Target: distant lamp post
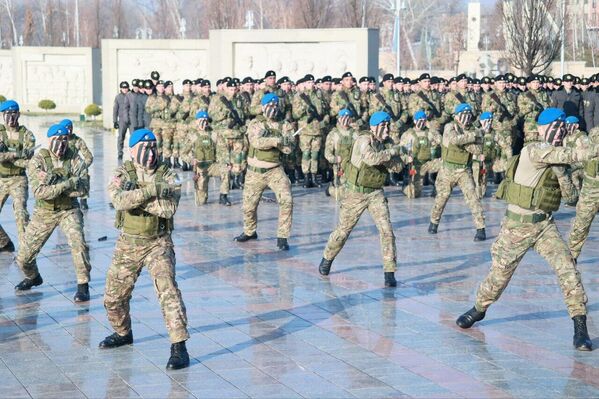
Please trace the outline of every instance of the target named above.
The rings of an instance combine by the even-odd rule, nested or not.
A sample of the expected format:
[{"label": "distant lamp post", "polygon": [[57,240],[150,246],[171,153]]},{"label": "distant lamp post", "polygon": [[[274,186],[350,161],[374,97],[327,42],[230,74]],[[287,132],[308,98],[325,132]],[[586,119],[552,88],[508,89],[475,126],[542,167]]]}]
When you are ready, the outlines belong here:
[{"label": "distant lamp post", "polygon": [[401,64],[401,60],[400,56],[401,48],[401,40],[400,21],[400,17],[401,11],[405,9],[405,5],[404,0],[395,0],[395,4],[393,10],[395,17],[394,21],[393,38],[393,47],[396,53],[396,76],[400,76]]}]

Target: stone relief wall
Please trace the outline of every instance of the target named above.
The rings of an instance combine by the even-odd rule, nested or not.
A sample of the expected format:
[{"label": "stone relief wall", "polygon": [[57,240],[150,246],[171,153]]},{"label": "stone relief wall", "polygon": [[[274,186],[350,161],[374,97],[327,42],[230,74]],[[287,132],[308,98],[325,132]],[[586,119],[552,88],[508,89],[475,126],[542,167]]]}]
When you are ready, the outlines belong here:
[{"label": "stone relief wall", "polygon": [[272,69],[279,75],[288,75],[293,81],[309,73],[318,76],[330,75],[339,76],[346,71],[356,70],[355,60],[356,44],[351,42],[270,43],[248,42],[233,44],[234,54],[234,75],[238,77],[263,75],[267,70]]}]

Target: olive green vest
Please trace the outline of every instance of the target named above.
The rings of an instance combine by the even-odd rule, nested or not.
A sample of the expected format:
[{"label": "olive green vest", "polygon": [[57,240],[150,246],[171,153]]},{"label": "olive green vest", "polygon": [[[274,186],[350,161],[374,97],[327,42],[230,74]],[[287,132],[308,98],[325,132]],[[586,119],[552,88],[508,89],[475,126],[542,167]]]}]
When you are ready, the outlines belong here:
[{"label": "olive green vest", "polygon": [[[23,148],[24,133],[25,135],[26,129],[24,126],[20,126],[18,131],[19,135],[17,140],[11,139],[8,138],[7,130],[2,130],[1,135],[2,141],[8,148],[8,152],[15,152],[19,155]],[[25,175],[25,168],[14,165],[12,161],[5,161],[0,163],[0,177],[22,176]]]},{"label": "olive green vest", "polygon": [[461,166],[465,168],[470,164],[471,160],[471,153],[467,151],[463,148],[453,144],[449,144],[448,146],[441,145],[442,149],[441,156],[443,161],[456,166]]},{"label": "olive green vest", "polygon": [[497,147],[491,135],[485,135],[483,139],[483,154],[485,158],[485,160],[489,161],[495,159],[498,155]]},{"label": "olive green vest", "polygon": [[[261,161],[272,163],[280,163],[281,153],[279,149],[275,147],[266,149],[258,149],[253,147],[250,143],[248,153],[248,158],[255,158]],[[255,119],[264,125],[265,132],[262,137],[282,137],[281,133],[278,131],[274,131],[268,128],[266,122],[267,122],[266,118],[262,115],[258,115]]]},{"label": "olive green vest", "polygon": [[417,138],[417,149],[414,155],[415,160],[419,163],[423,163],[431,159],[431,143],[427,136],[422,136]]},{"label": "olive green vest", "polygon": [[343,135],[339,133],[339,139],[337,143],[337,154],[341,159],[341,164],[344,164],[349,158],[352,150],[353,138],[351,133],[348,135]]},{"label": "olive green vest", "polygon": [[558,180],[550,166],[546,168],[535,187],[526,186],[514,182],[514,178],[519,162],[520,155],[516,155],[510,159],[504,180],[500,184],[496,193],[496,198],[506,200],[509,204],[516,205],[522,208],[535,211],[540,210],[550,213],[558,210],[561,202],[561,191]]},{"label": "olive green vest", "polygon": [[584,171],[587,176],[594,178],[598,176],[599,174],[599,161],[596,159],[593,160],[585,162],[584,167]]},{"label": "olive green vest", "polygon": [[[55,168],[53,164],[50,152],[48,149],[41,149],[39,153],[43,160],[45,165],[45,170],[47,174],[53,174],[59,176],[63,182],[70,177],[71,169],[71,163],[77,154],[69,148],[67,150],[63,159],[63,168]],[[49,200],[42,200],[40,199],[36,200],[36,206],[45,209],[55,211],[60,211],[72,209],[79,206],[76,199],[69,196],[68,192],[64,192],[56,198]]]},{"label": "olive green vest", "polygon": [[[174,226],[173,218],[162,218],[147,212],[140,208],[136,208],[125,211],[117,211],[115,221],[115,227],[125,233],[131,235],[153,238],[173,230]],[[129,181],[133,183],[135,188],[140,188],[144,183],[138,183],[136,171],[132,161],[126,161],[123,165],[127,173]],[[168,168],[164,165],[160,165],[155,173],[155,182],[160,182],[164,181],[164,175]]]},{"label": "olive green vest", "polygon": [[382,165],[371,166],[363,162],[359,168],[352,164],[351,159],[354,148],[356,144],[355,142],[352,146],[351,150],[344,167],[344,170],[347,181],[353,185],[361,188],[376,189],[380,189],[383,187],[388,175],[387,169]]},{"label": "olive green vest", "polygon": [[194,154],[194,158],[196,161],[196,165],[201,168],[205,168],[213,164],[216,160],[216,147],[209,135],[199,135],[195,147]]}]

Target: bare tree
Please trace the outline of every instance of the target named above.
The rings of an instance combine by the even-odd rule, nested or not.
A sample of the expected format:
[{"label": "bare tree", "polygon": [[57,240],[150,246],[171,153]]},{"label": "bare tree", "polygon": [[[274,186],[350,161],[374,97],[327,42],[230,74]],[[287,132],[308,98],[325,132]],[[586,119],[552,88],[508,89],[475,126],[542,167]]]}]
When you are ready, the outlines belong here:
[{"label": "bare tree", "polygon": [[562,28],[563,20],[557,9],[555,0],[546,0],[542,2],[531,0],[519,0],[517,1],[505,1],[503,5],[502,16],[506,38],[506,52],[505,56],[509,61],[511,65],[521,70],[528,75],[545,71],[556,57],[560,50],[561,42],[560,33]]},{"label": "bare tree", "polygon": [[14,9],[13,5],[12,0],[3,0],[2,3],[5,9],[11,26],[13,37],[13,41],[12,46],[16,46],[18,42],[16,26],[15,25]]},{"label": "bare tree", "polygon": [[31,8],[27,7],[25,12],[23,32],[23,39],[24,45],[28,46],[32,44],[33,35],[34,31],[34,22],[33,13]]},{"label": "bare tree", "polygon": [[333,4],[333,0],[296,0],[295,14],[297,15],[296,23],[298,28],[322,28],[327,27],[329,20]]}]

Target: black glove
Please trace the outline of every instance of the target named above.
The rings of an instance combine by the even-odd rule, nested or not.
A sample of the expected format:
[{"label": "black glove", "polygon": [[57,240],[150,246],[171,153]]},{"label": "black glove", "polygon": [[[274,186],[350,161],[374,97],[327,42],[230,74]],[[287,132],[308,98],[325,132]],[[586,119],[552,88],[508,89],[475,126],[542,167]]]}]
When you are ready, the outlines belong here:
[{"label": "black glove", "polygon": [[118,129],[119,127],[119,123],[118,122],[114,122],[114,129]]},{"label": "black glove", "polygon": [[4,142],[0,142],[0,152],[7,152],[8,150],[8,148]]},{"label": "black glove", "polygon": [[130,191],[134,189],[135,189],[135,185],[133,182],[129,181],[123,181],[121,185],[122,190],[126,191]]}]

